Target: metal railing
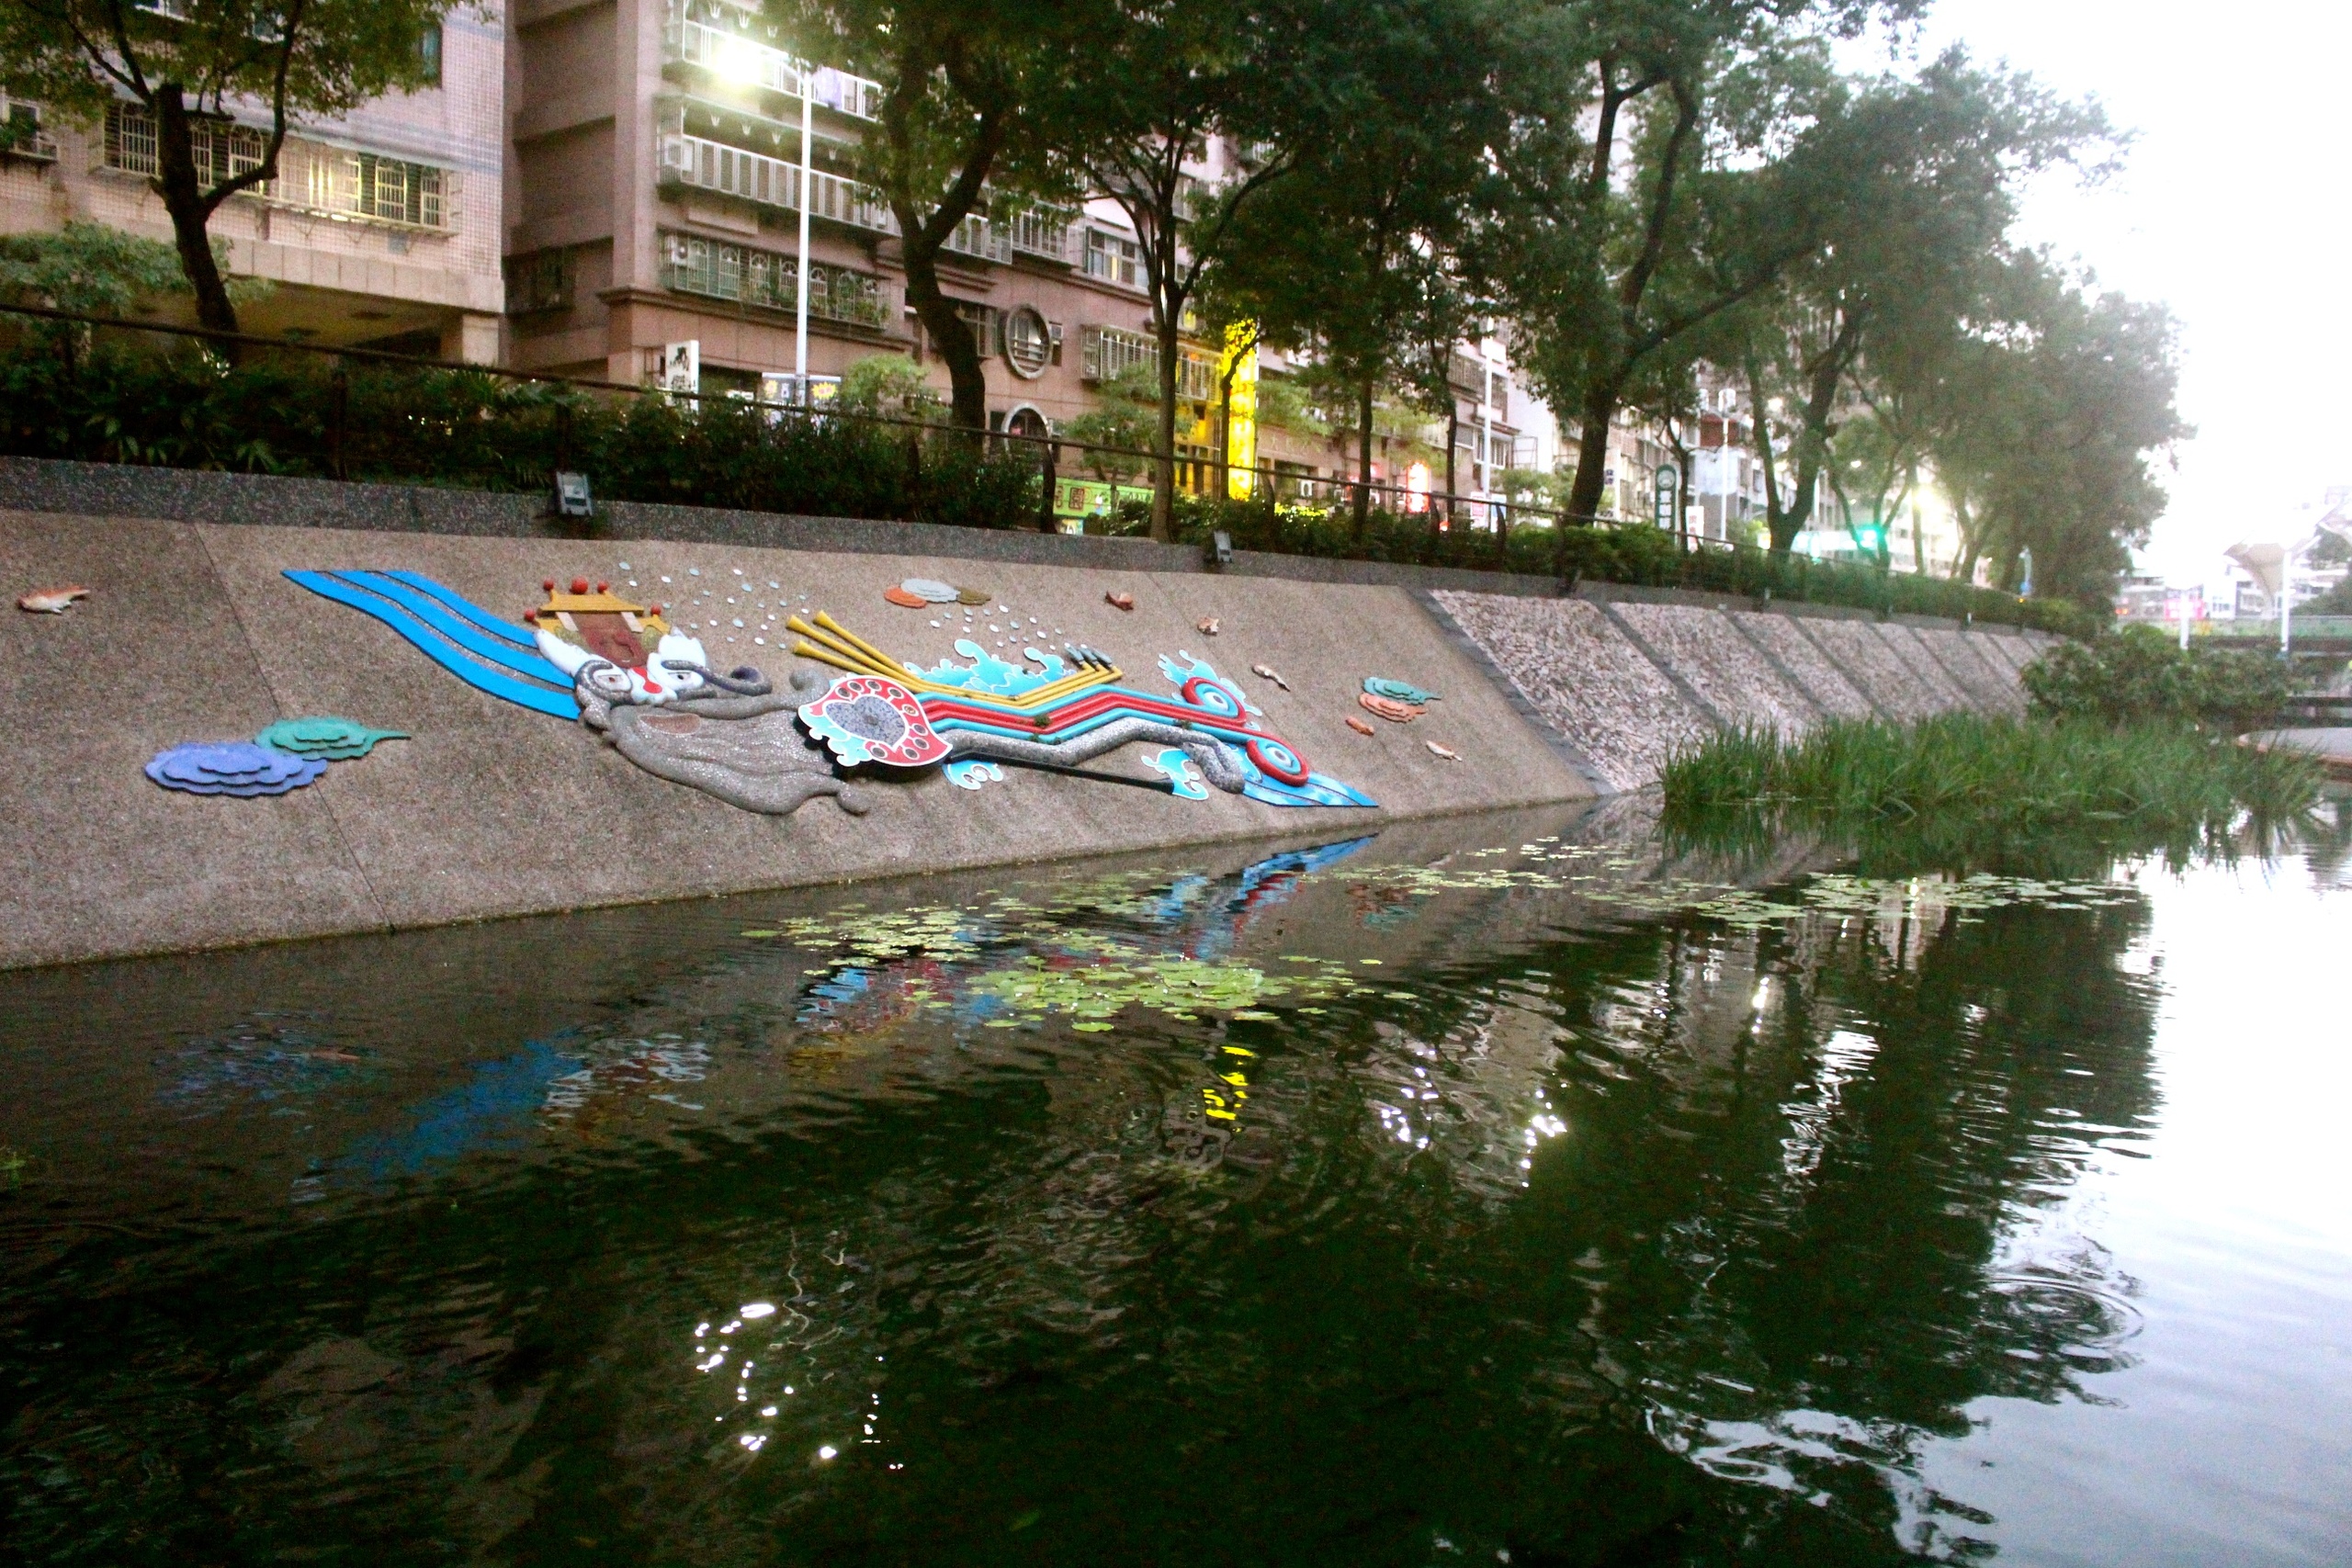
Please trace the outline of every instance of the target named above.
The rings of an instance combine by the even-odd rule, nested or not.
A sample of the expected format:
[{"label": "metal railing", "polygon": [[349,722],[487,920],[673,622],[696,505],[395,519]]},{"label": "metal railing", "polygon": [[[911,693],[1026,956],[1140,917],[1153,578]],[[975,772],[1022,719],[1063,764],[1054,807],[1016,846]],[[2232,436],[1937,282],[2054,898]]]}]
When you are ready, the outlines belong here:
[{"label": "metal railing", "polygon": [[[799,164],[686,133],[662,132],[657,152],[660,174],[664,182],[735,197],[753,203],[796,212],[801,209]],[[879,233],[895,234],[897,227],[887,207],[870,186],[831,174],[810,171],[810,215]]]},{"label": "metal railing", "polygon": [[[51,321],[89,330],[197,340],[204,343],[560,387],[601,397],[664,397],[691,404],[747,409],[775,423],[786,420],[841,421],[904,431],[911,443],[924,436],[974,443],[1001,455],[1028,450],[1037,466],[1036,526],[1053,532],[1063,519],[1055,509],[1067,463],[1073,459],[1091,472],[1116,496],[1125,479],[1152,475],[1162,460],[1150,452],[1047,435],[965,430],[938,420],[746,398],[735,391],[677,392],[662,388],[423,358],[387,351],[352,348],[1,303],[0,315]],[[1583,529],[1607,534],[1652,525],[1639,520],[1578,516],[1555,509],[1493,497],[1419,489],[1389,481],[1338,479],[1311,481],[1333,502],[1302,509],[1327,517],[1351,510],[1358,501],[1396,517],[1423,520],[1432,544],[1451,530],[1492,536],[1491,547],[1464,540],[1450,548],[1456,564],[1476,570],[1508,570],[1511,532],[1532,525],[1550,530],[1556,543]],[[1277,502],[1296,494],[1302,476],[1182,454],[1171,464],[1195,494],[1227,495],[1235,478],[1247,475],[1251,491]],[[345,402],[339,373],[323,415],[332,477],[344,478]],[[1681,558],[1737,556],[1733,543],[1682,536],[1679,542]],[[1775,569],[1775,587],[1802,600],[1808,571],[1802,561],[1794,591]],[[1988,621],[2023,620],[2022,615],[1985,614]],[[2007,597],[1985,595],[1977,607],[1989,613],[1996,598]],[[66,334],[68,357],[81,352],[69,345],[81,334]],[[1574,580],[1562,567],[1563,590]]]}]

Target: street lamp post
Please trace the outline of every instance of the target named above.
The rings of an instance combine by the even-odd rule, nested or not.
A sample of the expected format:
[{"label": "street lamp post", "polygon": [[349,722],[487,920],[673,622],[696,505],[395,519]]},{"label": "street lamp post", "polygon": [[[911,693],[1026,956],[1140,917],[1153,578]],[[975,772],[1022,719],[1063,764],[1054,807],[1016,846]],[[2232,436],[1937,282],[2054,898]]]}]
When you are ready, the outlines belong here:
[{"label": "street lamp post", "polygon": [[813,114],[817,73],[805,60],[799,63],[802,104],[798,181],[798,250],[796,297],[795,373],[796,400],[799,406],[808,407],[808,327],[810,283]]}]

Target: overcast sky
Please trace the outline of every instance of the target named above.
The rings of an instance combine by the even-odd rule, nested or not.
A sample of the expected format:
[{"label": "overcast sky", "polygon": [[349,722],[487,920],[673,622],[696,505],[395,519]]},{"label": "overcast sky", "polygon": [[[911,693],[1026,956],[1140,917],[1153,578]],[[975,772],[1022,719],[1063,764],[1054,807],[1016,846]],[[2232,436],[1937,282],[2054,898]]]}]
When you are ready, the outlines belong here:
[{"label": "overcast sky", "polygon": [[2070,96],[2097,95],[2115,122],[2139,133],[2121,176],[2088,192],[2067,181],[2033,193],[2021,236],[2083,257],[2109,288],[2168,303],[2182,324],[2181,411],[2199,434],[2180,447],[2168,513],[2156,525],[2146,563],[2186,582],[2220,573],[2219,550],[2240,537],[2264,539],[2307,528],[2325,488],[2352,482],[2352,0],[2244,0],[2233,6],[2146,0],[1939,0],[1923,34],[1924,51],[1963,41],[1983,62],[2005,59]]}]

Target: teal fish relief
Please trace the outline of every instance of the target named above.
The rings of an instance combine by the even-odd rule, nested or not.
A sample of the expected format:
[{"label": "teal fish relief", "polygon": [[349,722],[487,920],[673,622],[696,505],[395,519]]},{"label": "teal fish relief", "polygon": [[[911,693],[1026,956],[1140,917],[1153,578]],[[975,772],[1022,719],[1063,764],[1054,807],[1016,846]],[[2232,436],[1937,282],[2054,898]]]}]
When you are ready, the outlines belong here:
[{"label": "teal fish relief", "polygon": [[1363,690],[1373,695],[1417,706],[1420,706],[1442,699],[1439,694],[1421,690],[1408,683],[1375,676],[1367,676],[1363,682]]},{"label": "teal fish relief", "polygon": [[299,757],[332,761],[354,760],[367,756],[378,743],[388,739],[411,738],[402,732],[374,729],[345,717],[323,716],[280,720],[265,728],[254,739],[256,744]]}]

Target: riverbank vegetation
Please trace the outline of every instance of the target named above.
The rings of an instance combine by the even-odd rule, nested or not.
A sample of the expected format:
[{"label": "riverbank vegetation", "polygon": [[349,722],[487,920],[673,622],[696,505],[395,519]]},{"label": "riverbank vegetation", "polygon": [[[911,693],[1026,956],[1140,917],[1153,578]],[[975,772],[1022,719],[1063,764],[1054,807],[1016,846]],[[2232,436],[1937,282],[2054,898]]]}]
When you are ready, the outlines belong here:
[{"label": "riverbank vegetation", "polygon": [[2097,823],[2125,825],[2165,835],[2225,827],[2242,814],[2279,821],[2304,811],[2317,800],[2324,773],[2314,759],[2294,750],[2256,750],[2213,730],[2164,721],[2122,723],[1955,713],[1902,726],[1870,720],[1831,723],[1794,739],[1748,728],[1724,732],[1670,760],[1661,779],[1668,817],[1687,820],[1696,814],[1733,807],[1849,822],[1955,814],[1996,829],[2030,829]]},{"label": "riverbank vegetation", "polygon": [[2134,627],[2050,649],[2022,672],[2030,712],[2018,716],[1954,712],[1910,724],[1843,720],[1793,737],[1751,728],[1723,732],[1671,758],[1661,778],[1668,818],[1694,832],[1728,812],[1781,822],[1793,817],[1868,831],[1889,823],[1934,824],[1937,837],[1978,841],[2019,830],[2082,830],[2093,838],[2128,838],[2145,843],[2220,842],[2242,821],[2283,825],[2307,813],[2319,797],[2324,770],[2312,755],[2290,750],[2258,750],[2236,736],[2274,720],[2291,685],[2287,667],[2259,652],[2177,647],[2153,627]]}]

